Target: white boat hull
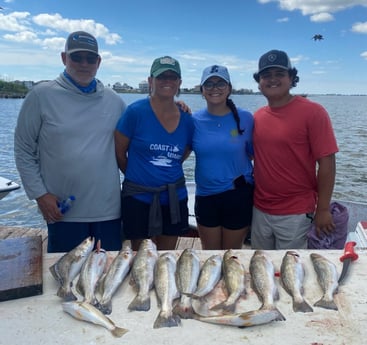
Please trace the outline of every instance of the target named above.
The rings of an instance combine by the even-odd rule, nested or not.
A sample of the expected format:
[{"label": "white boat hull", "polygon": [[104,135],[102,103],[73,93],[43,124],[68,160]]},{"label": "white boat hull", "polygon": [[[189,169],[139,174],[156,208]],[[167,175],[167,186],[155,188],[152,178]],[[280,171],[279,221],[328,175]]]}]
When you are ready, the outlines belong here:
[{"label": "white boat hull", "polygon": [[20,187],[18,184],[10,180],[0,176],[0,199],[4,198],[4,197],[12,191],[19,189]]}]

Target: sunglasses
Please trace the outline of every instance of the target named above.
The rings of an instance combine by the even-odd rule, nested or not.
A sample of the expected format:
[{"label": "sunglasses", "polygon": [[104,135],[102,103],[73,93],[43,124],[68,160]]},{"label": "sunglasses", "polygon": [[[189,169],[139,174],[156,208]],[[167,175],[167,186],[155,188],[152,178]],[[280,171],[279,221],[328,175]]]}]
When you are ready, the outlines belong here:
[{"label": "sunglasses", "polygon": [[99,56],[99,55],[91,53],[86,55],[84,55],[80,54],[76,52],[74,53],[69,54],[70,59],[74,62],[77,63],[81,63],[86,60],[88,64],[96,64],[98,60]]},{"label": "sunglasses", "polygon": [[222,80],[217,82],[208,81],[203,84],[203,87],[207,90],[211,90],[215,88],[219,89],[220,90],[224,90],[228,85],[228,83]]}]

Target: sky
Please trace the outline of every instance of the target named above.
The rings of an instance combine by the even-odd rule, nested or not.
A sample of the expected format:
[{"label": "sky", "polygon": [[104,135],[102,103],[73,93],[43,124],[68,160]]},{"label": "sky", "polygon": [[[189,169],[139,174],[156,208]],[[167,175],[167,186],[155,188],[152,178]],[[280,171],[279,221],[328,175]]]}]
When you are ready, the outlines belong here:
[{"label": "sky", "polygon": [[[182,70],[182,88],[192,88],[199,84],[203,68],[215,64],[223,65],[228,68],[234,88],[257,91],[257,83],[252,79],[261,55],[275,48],[287,52],[294,67],[298,69],[300,81],[293,93],[322,94],[367,94],[367,0],[175,0],[104,0],[0,0],[0,79],[8,81],[21,80],[39,81],[56,78],[64,69],[60,54],[63,50],[66,38],[70,32],[81,30],[88,31],[97,38],[102,62],[96,77],[110,87],[117,82],[124,83],[136,88],[141,81],[147,80],[152,62],[157,57],[169,55],[179,60]],[[313,40],[314,35],[322,35],[323,40]]]}]

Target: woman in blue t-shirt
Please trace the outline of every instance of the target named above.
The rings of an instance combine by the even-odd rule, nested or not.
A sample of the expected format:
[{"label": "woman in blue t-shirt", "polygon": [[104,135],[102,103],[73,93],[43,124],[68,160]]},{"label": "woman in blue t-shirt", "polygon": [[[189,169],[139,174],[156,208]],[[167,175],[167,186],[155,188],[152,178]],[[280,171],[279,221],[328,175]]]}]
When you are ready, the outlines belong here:
[{"label": "woman in blue t-shirt", "polygon": [[122,191],[122,217],[124,238],[131,240],[133,250],[138,250],[140,244],[143,239],[150,238],[156,243],[158,250],[170,250],[175,249],[178,236],[182,236],[188,229],[188,219],[187,192],[182,164],[188,153],[191,145],[193,130],[193,120],[190,114],[181,110],[175,102],[175,96],[179,94],[179,89],[182,81],[179,62],[168,55],[154,60],[148,80],[150,93],[149,97],[135,102],[128,106],[118,122],[115,134],[116,153],[119,167],[124,175],[124,179]]},{"label": "woman in blue t-shirt", "polygon": [[193,114],[195,128],[192,146],[196,158],[195,175],[196,186],[195,213],[203,249],[211,250],[232,249],[241,249],[249,230],[252,217],[253,193],[253,168],[252,164],[253,148],[252,143],[253,117],[250,112],[236,107],[230,97],[232,87],[227,67],[212,65],[203,70],[200,90],[207,103],[207,107]]}]

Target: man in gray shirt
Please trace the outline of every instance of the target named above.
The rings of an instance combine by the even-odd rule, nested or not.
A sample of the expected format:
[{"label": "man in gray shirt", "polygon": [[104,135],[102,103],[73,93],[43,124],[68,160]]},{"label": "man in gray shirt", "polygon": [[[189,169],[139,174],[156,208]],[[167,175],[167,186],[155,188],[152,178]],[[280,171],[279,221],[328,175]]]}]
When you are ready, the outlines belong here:
[{"label": "man in gray shirt", "polygon": [[[122,99],[112,90],[104,86],[95,76],[101,62],[96,39],[88,32],[78,31],[70,34],[66,42],[65,51],[60,54],[66,69],[55,80],[39,83],[27,95],[20,111],[15,132],[15,160],[27,197],[36,200],[48,227],[48,252],[67,252],[83,241],[86,237],[91,236],[101,240],[102,247],[107,250],[119,250],[122,246],[120,211],[120,176],[116,160],[113,135],[116,124],[126,106]],[[71,195],[75,196],[73,206],[63,215],[57,204]]]}]

